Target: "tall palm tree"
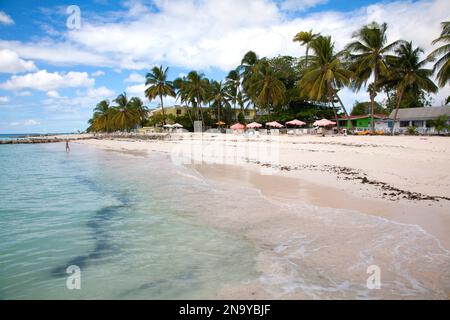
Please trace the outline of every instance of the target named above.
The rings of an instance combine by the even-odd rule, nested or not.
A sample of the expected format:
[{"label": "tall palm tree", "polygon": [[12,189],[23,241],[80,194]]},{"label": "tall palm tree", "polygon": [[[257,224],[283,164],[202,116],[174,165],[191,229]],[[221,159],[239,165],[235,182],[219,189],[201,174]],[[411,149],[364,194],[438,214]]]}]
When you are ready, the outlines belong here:
[{"label": "tall palm tree", "polygon": [[219,81],[212,81],[211,85],[212,101],[213,106],[217,109],[217,119],[220,123],[221,119],[222,108],[230,106],[227,98],[228,97],[225,86],[223,85],[222,81],[218,82]]},{"label": "tall palm tree", "polygon": [[274,71],[267,60],[260,60],[255,68],[255,72],[249,80],[250,81],[249,88],[249,95],[254,100],[253,104],[267,109],[270,114],[272,108],[276,106],[280,106],[284,103],[286,95],[286,89],[284,83],[278,79]]},{"label": "tall palm tree", "polygon": [[370,91],[371,109],[371,128],[373,133],[375,129],[374,124],[374,117],[375,99],[380,89],[380,76],[389,76],[389,70],[385,60],[388,53],[396,48],[402,41],[400,40],[387,44],[387,23],[380,24],[373,22],[372,24],[366,25],[354,33],[353,36],[356,40],[348,44],[346,48],[350,54],[349,57],[352,64],[351,69],[355,74],[355,80],[354,84],[356,89],[359,90],[363,84],[365,85],[372,75],[373,77],[373,90]]},{"label": "tall palm tree", "polygon": [[[412,88],[416,90],[430,92],[434,93],[438,91],[438,88],[430,78],[433,73],[432,69],[425,68],[425,66],[430,60],[428,59],[420,60],[420,56],[424,51],[418,47],[414,49],[411,42],[403,43],[395,50],[396,56],[388,56],[387,61],[392,70],[390,79],[387,80],[395,84],[397,97],[397,103],[394,115],[394,125],[397,118],[398,110],[400,106],[403,96],[406,90]],[[394,128],[392,128],[392,134],[394,134]]]},{"label": "tall palm tree", "polygon": [[316,34],[311,30],[307,31],[302,31],[296,34],[293,39],[294,42],[299,42],[301,46],[305,45],[306,47],[306,51],[305,68],[309,67],[308,66],[309,51],[311,42],[317,38],[321,34]]},{"label": "tall palm tree", "polygon": [[164,70],[162,66],[158,67],[153,67],[152,71],[146,75],[146,79],[145,86],[150,85],[145,91],[145,95],[150,101],[154,99],[159,96],[163,117],[163,124],[166,124],[164,107],[163,104],[163,97],[170,96],[175,97],[175,93],[173,83],[167,80],[168,72],[168,66]]},{"label": "tall palm tree", "polygon": [[191,71],[187,76],[186,81],[184,85],[185,95],[186,95],[186,99],[192,103],[195,109],[197,115],[197,119],[199,119],[202,121],[202,125],[204,128],[204,119],[202,107],[202,103],[206,101],[208,97],[209,84],[209,80],[205,78],[205,76],[195,71]]},{"label": "tall palm tree", "polygon": [[228,74],[226,78],[225,86],[228,94],[229,100],[232,102],[234,111],[235,120],[237,121],[236,107],[237,105],[239,92],[240,92],[241,79],[238,68],[235,70],[231,70]]},{"label": "tall palm tree", "polygon": [[131,106],[129,101],[125,93],[121,93],[114,101],[117,105],[113,107],[112,118],[112,122],[115,129],[130,131],[135,125],[139,123],[139,115],[135,109]]},{"label": "tall palm tree", "polygon": [[248,51],[244,56],[242,59],[237,71],[240,73],[242,80],[243,85],[245,91],[245,83],[251,76],[254,71],[259,59],[255,52],[251,51]]},{"label": "tall palm tree", "polygon": [[444,87],[448,83],[450,83],[450,21],[440,23],[442,26],[442,31],[439,37],[432,42],[433,46],[438,43],[443,43],[443,45],[430,53],[429,58],[436,59],[440,57],[434,66],[434,72],[438,70],[437,77],[438,81],[440,87]]},{"label": "tall palm tree", "polygon": [[[337,121],[336,109],[334,106],[334,98],[336,97],[341,101],[337,92],[339,88],[350,84],[353,73],[347,69],[342,60],[345,53],[345,51],[335,52],[331,37],[320,36],[311,43],[311,48],[315,54],[310,57],[310,63],[304,75],[298,84],[301,90],[305,92],[310,99],[317,101],[321,101],[326,97],[328,102],[332,107]],[[341,102],[341,106],[350,124],[351,122],[345,106]],[[337,120],[338,127],[339,122]]]}]

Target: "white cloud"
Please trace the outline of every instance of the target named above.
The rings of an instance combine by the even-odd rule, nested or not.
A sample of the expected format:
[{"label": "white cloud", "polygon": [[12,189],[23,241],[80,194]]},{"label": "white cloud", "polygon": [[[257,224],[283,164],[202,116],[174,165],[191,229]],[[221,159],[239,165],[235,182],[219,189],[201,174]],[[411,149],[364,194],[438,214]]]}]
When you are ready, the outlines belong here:
[{"label": "white cloud", "polygon": [[45,70],[41,70],[34,73],[29,73],[22,76],[17,76],[15,75],[5,82],[0,84],[0,88],[7,90],[33,89],[43,91],[48,91],[68,87],[89,87],[94,85],[95,81],[94,79],[90,78],[86,72],[74,72],[62,73],[56,72],[50,73]]},{"label": "white cloud", "polygon": [[5,103],[9,101],[9,98],[5,96],[0,96],[0,103]]},{"label": "white cloud", "polygon": [[13,126],[34,126],[42,124],[38,121],[33,119],[29,119],[27,120],[12,122],[8,125]]},{"label": "white cloud", "polygon": [[90,98],[96,98],[99,100],[100,100],[113,97],[115,93],[114,91],[104,86],[102,86],[98,88],[89,88],[86,93],[86,96]]},{"label": "white cloud", "polygon": [[144,76],[140,74],[136,73],[131,73],[124,81],[124,82],[137,83],[144,83],[146,80]]},{"label": "white cloud", "polygon": [[47,92],[47,96],[51,98],[59,98],[60,96],[58,92],[59,91],[53,90]]},{"label": "white cloud", "polygon": [[48,99],[43,100],[43,104],[48,111],[56,111],[64,113],[73,114],[78,114],[81,112],[83,113],[82,109],[93,109],[98,102],[105,99],[112,100],[115,96],[115,92],[112,90],[104,86],[96,88],[88,88],[85,90],[77,90],[74,97],[61,96],[57,96],[51,97],[50,94]]},{"label": "white cloud", "polygon": [[4,48],[13,50],[19,54],[20,56],[28,59],[41,60],[54,65],[91,65],[99,67],[104,66],[111,67],[115,65],[115,62],[108,58],[108,57],[93,53],[89,48],[81,48],[70,42],[59,42],[45,38],[45,39],[38,42],[33,42],[23,43],[19,41],[14,41],[0,40],[0,49]]},{"label": "white cloud", "polygon": [[104,74],[106,73],[100,70],[99,70],[97,71],[96,71],[92,73],[91,74],[92,77],[97,77],[102,76],[106,75]]},{"label": "white cloud", "polygon": [[33,71],[37,69],[33,61],[27,61],[20,59],[17,53],[11,50],[7,49],[0,49],[0,73],[16,73],[28,71]]},{"label": "white cloud", "polygon": [[137,84],[139,85],[134,85],[126,87],[125,91],[129,97],[134,96],[138,97],[145,101],[148,101],[144,94],[146,88],[145,84]]},{"label": "white cloud", "polygon": [[12,18],[3,11],[0,11],[0,24],[9,25],[15,24]]},{"label": "white cloud", "polygon": [[328,2],[328,0],[286,0],[281,3],[281,9],[283,10],[296,11],[305,11],[310,8],[314,7],[318,5],[324,4]]}]

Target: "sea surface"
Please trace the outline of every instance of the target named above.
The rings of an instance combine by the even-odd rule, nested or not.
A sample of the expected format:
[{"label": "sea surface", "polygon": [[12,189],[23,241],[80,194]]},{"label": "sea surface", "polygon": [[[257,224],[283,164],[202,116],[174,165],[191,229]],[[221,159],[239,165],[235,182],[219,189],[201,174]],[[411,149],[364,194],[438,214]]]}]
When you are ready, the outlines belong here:
[{"label": "sea surface", "polygon": [[[244,240],[221,231],[193,223],[189,217],[201,208],[207,207],[208,198],[198,192],[204,190],[196,177],[191,177],[184,167],[173,166],[163,155],[145,158],[98,150],[93,147],[71,144],[71,153],[64,152],[64,145],[58,143],[33,145],[6,145],[0,147],[0,299],[150,299],[209,298],[225,283],[240,282],[255,276],[254,261],[254,248]],[[68,277],[67,266],[76,265],[81,269],[81,290],[68,290],[66,284]]]},{"label": "sea surface", "polygon": [[[157,153],[143,154],[102,150],[93,146],[71,143],[71,153],[65,153],[64,143],[24,145],[0,145],[0,299],[198,299],[230,297],[249,298],[254,297],[324,299],[378,299],[385,298],[408,299],[447,299],[450,291],[450,254],[434,237],[415,225],[406,225],[353,211],[317,207],[301,202],[281,202],[264,197],[259,190],[214,182],[201,176],[195,170],[172,161],[169,155]],[[70,265],[80,269],[81,288],[70,290],[71,274],[67,272]],[[374,267],[381,270],[381,289],[368,288],[367,282]]]}]

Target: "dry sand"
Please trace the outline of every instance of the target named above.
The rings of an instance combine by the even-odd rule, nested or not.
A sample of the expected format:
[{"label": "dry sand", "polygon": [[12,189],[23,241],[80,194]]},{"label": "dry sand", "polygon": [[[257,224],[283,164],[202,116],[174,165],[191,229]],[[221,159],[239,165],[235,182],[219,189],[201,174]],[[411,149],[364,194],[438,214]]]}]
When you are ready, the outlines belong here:
[{"label": "dry sand", "polygon": [[[108,150],[132,152],[139,155],[154,151],[168,153],[173,161],[191,166],[206,178],[228,186],[235,185],[259,190],[262,196],[275,205],[269,210],[238,212],[218,217],[204,217],[209,223],[245,237],[261,249],[258,259],[258,268],[261,273],[260,281],[226,287],[217,297],[226,298],[447,298],[450,291],[450,235],[450,140],[442,137],[320,137],[312,136],[290,137],[285,136],[250,138],[236,135],[178,134],[167,140],[83,140],[76,143],[95,145]],[[365,288],[366,266],[373,262],[382,267],[386,290],[372,293]],[[252,196],[243,195],[243,201],[249,201],[248,206],[252,207]]]}]

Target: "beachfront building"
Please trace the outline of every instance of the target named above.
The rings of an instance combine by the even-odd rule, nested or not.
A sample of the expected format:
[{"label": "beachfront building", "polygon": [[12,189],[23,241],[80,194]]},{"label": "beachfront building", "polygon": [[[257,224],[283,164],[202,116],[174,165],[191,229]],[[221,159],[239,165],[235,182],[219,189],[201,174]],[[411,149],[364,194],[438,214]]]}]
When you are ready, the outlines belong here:
[{"label": "beachfront building", "polygon": [[[187,114],[188,110],[186,106],[176,105],[174,106],[169,106],[164,108],[164,109],[166,116],[171,115],[175,117],[179,116],[183,116]],[[255,109],[248,108],[243,111],[246,122],[250,122],[254,120],[256,113]],[[210,114],[213,119],[215,119],[217,115],[217,111],[215,109],[213,110],[207,107],[203,107],[203,110],[206,111],[210,110]],[[162,113],[162,109],[159,107],[149,111],[149,116],[152,116],[156,114]],[[236,115],[236,119],[241,111],[238,107],[235,111]]]},{"label": "beachfront building", "polygon": [[[172,106],[164,107],[164,111],[166,116],[172,115],[175,117],[180,116],[184,116],[188,112],[186,106],[176,105]],[[149,112],[149,116],[152,116],[156,114],[162,113],[162,111],[161,107],[156,107],[158,108],[151,109]]]},{"label": "beachfront building", "polygon": [[[411,108],[403,108],[398,110],[397,119],[394,125],[394,129],[395,133],[405,133],[408,127],[416,127],[418,133],[423,134],[432,134],[437,133],[432,123],[432,121],[443,115],[447,116],[447,123],[449,123],[450,115],[450,106],[443,106],[439,107],[433,107]],[[394,118],[395,110],[391,112],[389,117],[392,121]]]},{"label": "beachfront building", "polygon": [[[360,131],[371,130],[371,115],[369,114],[367,115],[350,116],[350,120],[355,130]],[[388,116],[383,114],[374,114],[375,128],[376,131],[387,131],[389,124],[388,120]],[[339,117],[339,123],[340,127],[350,129],[351,127],[350,123],[345,115]]]}]

